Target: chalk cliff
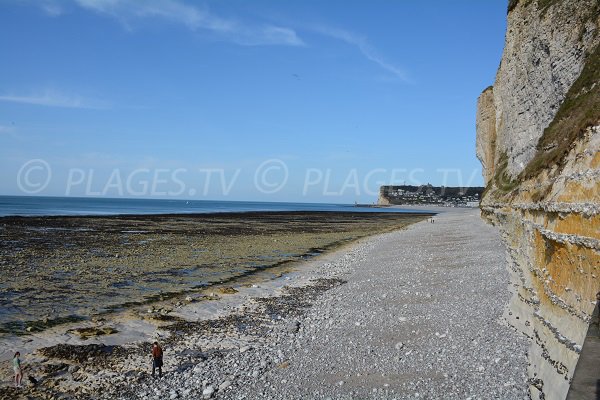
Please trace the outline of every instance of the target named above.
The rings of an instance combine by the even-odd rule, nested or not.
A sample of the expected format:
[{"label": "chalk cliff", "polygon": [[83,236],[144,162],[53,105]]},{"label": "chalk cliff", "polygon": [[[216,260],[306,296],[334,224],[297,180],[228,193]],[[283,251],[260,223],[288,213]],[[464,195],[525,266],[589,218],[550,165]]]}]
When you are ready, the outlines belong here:
[{"label": "chalk cliff", "polygon": [[504,51],[494,85],[483,92],[478,100],[476,156],[481,160],[486,188],[481,203],[482,215],[500,228],[506,245],[513,295],[505,316],[507,322],[531,338],[529,377],[531,398],[562,399],[566,397],[594,306],[596,292],[600,289],[600,0],[510,0]]}]

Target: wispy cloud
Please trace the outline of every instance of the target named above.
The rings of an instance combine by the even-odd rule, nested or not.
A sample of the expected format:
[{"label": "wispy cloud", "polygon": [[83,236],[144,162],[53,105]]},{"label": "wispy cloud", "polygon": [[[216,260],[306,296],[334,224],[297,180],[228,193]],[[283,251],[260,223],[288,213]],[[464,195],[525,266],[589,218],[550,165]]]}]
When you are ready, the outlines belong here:
[{"label": "wispy cloud", "polygon": [[52,1],[41,1],[40,5],[45,13],[53,17],[57,17],[63,14],[63,10],[61,6],[59,4]]},{"label": "wispy cloud", "polygon": [[282,42],[289,45],[300,46],[304,46],[305,44],[299,37],[295,31],[289,28],[268,25],[261,28],[260,32],[260,36],[267,42],[275,43],[278,42]]},{"label": "wispy cloud", "polygon": [[64,7],[65,3],[58,0],[12,0],[12,2],[17,4],[24,5],[32,6],[36,7],[48,16],[53,17],[57,17],[63,15],[65,11]]},{"label": "wispy cloud", "polygon": [[[189,4],[178,0],[71,0],[71,3],[86,10],[116,19],[129,30],[133,21],[147,19],[158,19],[185,26],[192,31],[209,33],[221,40],[226,40],[242,45],[274,45],[303,46],[304,42],[293,29],[271,24],[252,24],[233,19],[223,18],[212,13],[206,8],[202,8],[193,3]],[[61,10],[60,3],[48,0],[40,4],[51,15],[52,6],[57,10]]]},{"label": "wispy cloud", "polygon": [[[186,2],[179,0],[38,0],[37,4],[50,16],[60,16],[65,14],[65,9],[70,5],[117,20],[127,29],[132,29],[132,25],[137,21],[154,19],[184,26],[191,31],[210,35],[218,40],[223,40],[246,46],[274,45],[297,46],[302,46],[306,45],[294,28],[269,24],[251,23],[237,19],[219,16],[211,12],[208,8],[200,6],[197,2]],[[324,26],[301,27],[301,30],[310,31],[339,40],[356,48],[365,58],[391,74],[397,79],[406,83],[412,82],[404,69],[390,62],[378,52],[376,48],[370,44],[366,37],[346,30],[322,25]]]},{"label": "wispy cloud", "polygon": [[357,48],[365,58],[387,71],[391,73],[402,81],[407,83],[411,82],[406,72],[401,68],[390,63],[370,44],[366,38],[348,31],[341,29],[319,26],[321,27],[314,27],[313,30],[318,33],[340,40]]},{"label": "wispy cloud", "polygon": [[10,137],[14,139],[19,139],[19,136],[17,135],[15,127],[13,126],[0,125],[0,137]]},{"label": "wispy cloud", "polygon": [[143,1],[135,0],[73,0],[81,7],[99,13],[108,15],[125,22],[137,18],[161,18],[186,25],[191,29],[196,29],[203,28],[216,31],[227,32],[234,29],[233,23],[213,15],[208,12],[175,0],[147,0]]},{"label": "wispy cloud", "polygon": [[25,95],[5,94],[0,96],[0,102],[6,102],[19,103],[33,105],[52,107],[88,109],[105,109],[109,107],[107,103],[95,100],[86,99],[79,96],[68,95],[55,91],[46,91],[44,92]]},{"label": "wispy cloud", "polygon": [[0,134],[9,134],[13,132],[14,128],[10,127],[11,126],[6,126],[0,125]]}]

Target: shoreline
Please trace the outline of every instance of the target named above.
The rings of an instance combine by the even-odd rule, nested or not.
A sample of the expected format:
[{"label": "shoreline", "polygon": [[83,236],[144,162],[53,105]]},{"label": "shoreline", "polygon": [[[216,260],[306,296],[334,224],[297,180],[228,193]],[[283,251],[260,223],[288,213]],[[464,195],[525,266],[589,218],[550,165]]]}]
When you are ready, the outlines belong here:
[{"label": "shoreline", "polygon": [[[351,204],[349,205],[343,205],[344,210],[261,210],[235,211],[218,211],[196,212],[178,212],[162,213],[158,212],[136,213],[85,214],[57,214],[39,215],[35,214],[27,215],[0,215],[0,223],[12,220],[50,219],[48,220],[61,219],[142,219],[165,218],[188,217],[192,218],[197,217],[239,217],[251,215],[270,214],[290,215],[299,214],[374,214],[379,213],[387,214],[391,212],[379,211],[356,211],[361,208],[370,209],[374,208],[391,209],[399,209],[393,213],[403,214],[401,213],[412,214],[411,208],[416,207],[424,207],[422,211],[426,211],[426,205],[421,206],[409,205],[401,205],[379,206],[360,205],[356,206]],[[438,207],[433,205],[428,208],[448,208],[446,207]]]},{"label": "shoreline", "polygon": [[356,204],[287,202],[243,201],[184,199],[118,198],[95,197],[49,196],[20,196],[0,195],[0,218],[21,217],[87,217],[136,216],[154,216],[201,215],[256,212],[371,212],[367,207],[356,207]]},{"label": "shoreline", "polygon": [[0,267],[7,278],[0,286],[4,293],[0,301],[3,311],[0,315],[0,334],[24,334],[40,331],[65,322],[84,320],[93,316],[99,317],[112,312],[177,297],[224,282],[234,282],[239,278],[296,261],[301,261],[362,237],[395,229],[428,216],[422,213],[285,212],[252,212],[188,215],[175,215],[88,217],[32,217],[0,220]]},{"label": "shoreline", "polygon": [[[331,253],[336,254],[362,238],[370,236],[364,232],[357,238],[349,238],[344,241],[324,243],[316,249],[263,267],[258,266],[239,276],[232,276],[198,288],[181,288],[175,293],[161,293],[159,298],[155,298],[132,302],[130,297],[129,302],[112,311],[93,314],[75,321],[57,324],[53,326],[47,323],[41,331],[24,332],[18,335],[0,335],[0,342],[4,351],[0,353],[0,360],[4,361],[12,356],[12,348],[19,348],[28,352],[49,344],[56,344],[52,337],[60,337],[63,342],[81,344],[103,342],[110,344],[125,344],[135,335],[128,327],[128,323],[134,321],[136,330],[142,332],[150,332],[165,320],[179,317],[176,312],[190,300],[197,304],[212,303],[219,298],[236,298],[235,294],[222,294],[217,291],[221,288],[233,291],[248,292],[247,288],[260,283],[277,280],[277,276],[281,276],[299,268],[312,259],[325,257]],[[249,213],[235,213],[199,216],[202,221],[217,219],[221,225],[223,218],[232,221],[251,215],[260,219],[266,215],[270,218],[294,217],[300,219],[300,224],[312,222],[303,220],[323,216],[328,216],[338,218],[342,215],[363,218],[367,215],[352,213],[343,214],[327,212],[253,212]],[[60,224],[65,221],[86,222],[96,225],[102,221],[169,221],[173,216],[155,216],[151,218],[141,215],[130,217],[51,217],[50,219]],[[98,332],[104,328],[118,331],[112,334],[81,339],[67,330],[94,328]],[[402,227],[426,216],[417,213],[409,214],[394,213]],[[43,224],[48,220],[44,217],[35,217],[26,221],[36,221]],[[180,223],[182,219],[188,221],[196,218],[178,215],[176,223]],[[144,314],[149,306],[157,312]],[[375,234],[387,229],[378,227]],[[76,224],[74,229],[80,229],[82,225]],[[376,217],[379,213],[372,213],[370,217]],[[388,214],[380,215],[386,219]]]},{"label": "shoreline", "polygon": [[[270,268],[276,269],[275,277],[268,277],[269,271],[262,270],[250,275],[238,279],[234,293],[223,294],[219,293],[219,288],[231,288],[226,284],[215,284],[207,288],[204,292],[208,292],[207,299],[196,300],[183,304],[167,314],[174,319],[148,321],[131,309],[126,309],[109,314],[104,319],[97,322],[89,320],[61,324],[38,333],[22,336],[0,337],[0,347],[4,349],[11,348],[7,351],[0,351],[0,362],[6,362],[12,358],[12,348],[24,349],[20,353],[34,353],[39,349],[63,343],[79,345],[102,344],[111,346],[129,344],[139,341],[139,333],[152,336],[163,327],[179,319],[193,321],[218,318],[243,305],[253,297],[273,297],[280,293],[283,288],[291,284],[304,286],[309,284],[305,274],[314,273],[322,264],[343,256],[351,252],[365,242],[376,239],[382,233],[361,238],[322,253],[308,260],[291,261],[288,265]],[[100,327],[109,325],[114,326],[119,332],[82,339],[68,333],[70,329]],[[159,309],[168,302],[155,301],[151,308]]]},{"label": "shoreline", "polygon": [[[384,232],[359,238],[326,251],[310,259],[293,261],[276,272],[276,277],[268,277],[269,271],[260,271],[256,274],[245,277],[235,286],[236,293],[213,295],[221,287],[231,287],[219,284],[207,288],[205,292],[211,292],[208,299],[186,303],[167,314],[174,319],[147,321],[132,309],[115,312],[96,322],[92,320],[62,324],[43,331],[25,336],[0,337],[0,348],[6,350],[0,352],[0,400],[4,391],[12,392],[11,380],[13,370],[7,366],[16,348],[21,351],[24,364],[29,367],[24,376],[43,377],[45,366],[60,362],[60,358],[48,357],[41,353],[42,349],[55,348],[65,345],[80,348],[97,345],[121,348],[137,347],[149,340],[165,340],[169,338],[168,327],[175,323],[188,323],[193,324],[203,321],[215,321],[244,310],[254,308],[254,298],[276,298],[283,295],[288,288],[307,288],[312,286],[315,275],[339,275],[339,271],[330,271],[323,267],[335,264],[336,260],[352,257],[353,253],[388,233]],[[116,333],[83,339],[68,333],[69,329],[108,326],[118,329]],[[56,378],[50,374],[48,381],[52,381]],[[79,362],[68,364],[79,366]],[[160,307],[160,301],[153,305]],[[34,392],[38,395],[43,392]]]}]

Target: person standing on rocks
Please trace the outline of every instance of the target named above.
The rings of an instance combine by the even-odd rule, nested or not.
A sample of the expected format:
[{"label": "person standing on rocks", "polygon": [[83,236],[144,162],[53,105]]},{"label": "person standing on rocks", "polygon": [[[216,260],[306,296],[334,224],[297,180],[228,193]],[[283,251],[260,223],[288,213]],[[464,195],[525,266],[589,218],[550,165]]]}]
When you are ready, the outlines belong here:
[{"label": "person standing on rocks", "polygon": [[159,378],[162,377],[163,356],[163,352],[161,347],[159,346],[158,342],[154,342],[153,345],[151,358],[152,356],[152,377],[155,377],[155,370],[158,369],[159,377]]},{"label": "person standing on rocks", "polygon": [[16,352],[13,358],[13,368],[15,376],[14,378],[15,380],[15,386],[17,387],[21,387],[23,375],[22,370],[20,356],[20,352]]}]

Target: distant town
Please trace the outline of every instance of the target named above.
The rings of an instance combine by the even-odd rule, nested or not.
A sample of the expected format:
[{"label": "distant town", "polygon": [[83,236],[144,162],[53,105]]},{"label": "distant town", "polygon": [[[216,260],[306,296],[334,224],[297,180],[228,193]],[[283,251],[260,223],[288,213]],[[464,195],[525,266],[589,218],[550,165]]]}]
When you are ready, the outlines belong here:
[{"label": "distant town", "polygon": [[417,204],[434,205],[452,207],[478,207],[481,196],[485,187],[437,187],[430,184],[416,186],[407,185],[395,186],[381,186],[378,205],[398,205]]}]

